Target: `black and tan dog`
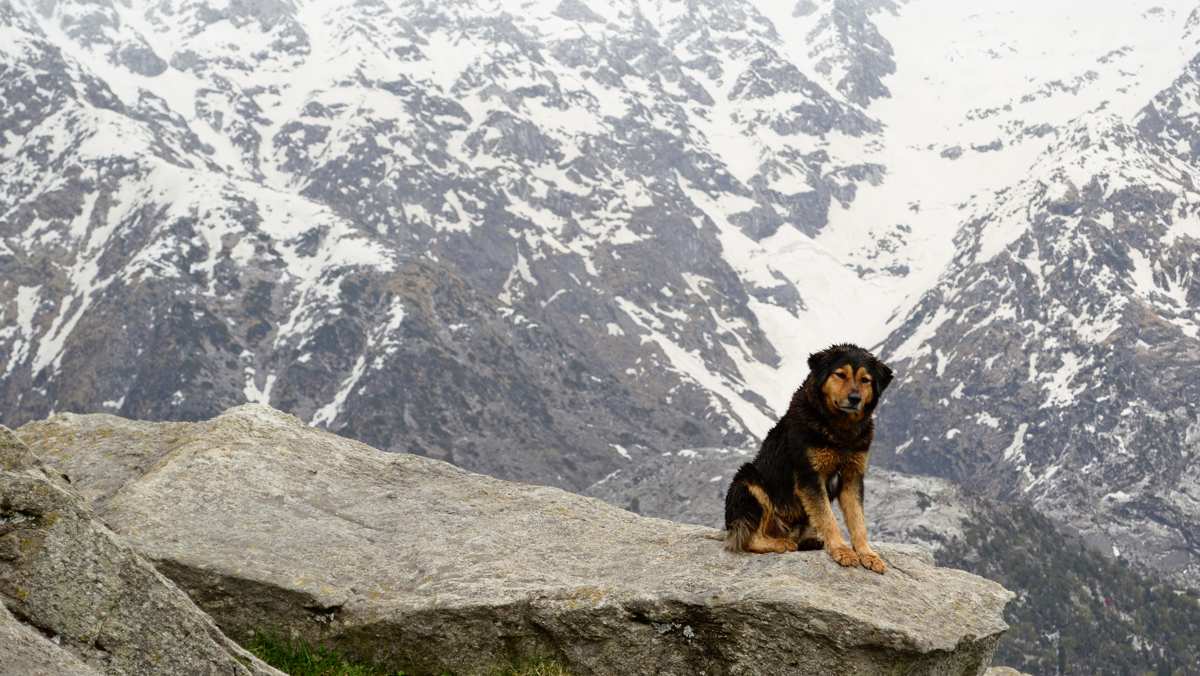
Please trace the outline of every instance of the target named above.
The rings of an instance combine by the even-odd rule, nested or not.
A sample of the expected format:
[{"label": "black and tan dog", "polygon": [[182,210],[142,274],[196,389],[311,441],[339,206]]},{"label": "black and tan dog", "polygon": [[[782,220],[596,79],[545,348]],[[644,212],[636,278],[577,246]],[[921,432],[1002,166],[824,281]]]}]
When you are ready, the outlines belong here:
[{"label": "black and tan dog", "polygon": [[[753,462],[744,464],[735,475],[726,495],[726,545],[729,550],[765,553],[824,548],[842,566],[860,565],[881,574],[887,566],[869,545],[863,507],[863,480],[874,429],[872,415],[883,391],[892,379],[892,370],[863,348],[843,343],[809,356],[810,374],[792,398],[787,412],[769,432]],[[852,548],[845,542],[830,504],[833,497],[840,503],[851,538]]]}]

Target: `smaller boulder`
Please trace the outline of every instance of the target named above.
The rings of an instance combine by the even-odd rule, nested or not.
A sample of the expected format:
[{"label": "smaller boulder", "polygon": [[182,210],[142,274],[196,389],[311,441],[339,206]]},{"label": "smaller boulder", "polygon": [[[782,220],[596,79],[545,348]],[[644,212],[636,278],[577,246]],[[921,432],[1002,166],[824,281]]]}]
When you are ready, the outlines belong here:
[{"label": "smaller boulder", "polygon": [[[8,430],[0,426],[0,601],[4,610],[0,617],[0,660],[4,673],[105,674],[280,674],[236,645],[175,585],[97,520],[65,481],[47,476],[36,457]],[[32,670],[12,666],[28,664],[43,665]]]}]

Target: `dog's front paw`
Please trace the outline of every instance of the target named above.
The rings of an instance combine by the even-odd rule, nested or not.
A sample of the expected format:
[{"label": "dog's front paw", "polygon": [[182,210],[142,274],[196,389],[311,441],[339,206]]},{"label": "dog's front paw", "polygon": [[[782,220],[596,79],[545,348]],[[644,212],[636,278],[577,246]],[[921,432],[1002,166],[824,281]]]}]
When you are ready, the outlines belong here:
[{"label": "dog's front paw", "polygon": [[828,549],[829,554],[833,560],[842,566],[851,567],[859,565],[860,561],[859,557],[849,546],[838,546]]},{"label": "dog's front paw", "polygon": [[887,568],[886,564],[877,554],[873,552],[859,553],[859,560],[862,566],[879,574],[883,574]]}]

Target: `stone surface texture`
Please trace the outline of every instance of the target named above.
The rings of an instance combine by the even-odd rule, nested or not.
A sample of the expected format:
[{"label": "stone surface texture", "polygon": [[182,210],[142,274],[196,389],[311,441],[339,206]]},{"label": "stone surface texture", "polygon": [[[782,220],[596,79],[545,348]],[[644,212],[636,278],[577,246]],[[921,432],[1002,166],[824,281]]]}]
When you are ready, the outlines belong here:
[{"label": "stone surface texture", "polygon": [[76,656],[33,628],[17,620],[4,605],[0,603],[0,663],[3,667],[3,673],[20,674],[27,676],[98,676],[98,672],[84,663]]}]

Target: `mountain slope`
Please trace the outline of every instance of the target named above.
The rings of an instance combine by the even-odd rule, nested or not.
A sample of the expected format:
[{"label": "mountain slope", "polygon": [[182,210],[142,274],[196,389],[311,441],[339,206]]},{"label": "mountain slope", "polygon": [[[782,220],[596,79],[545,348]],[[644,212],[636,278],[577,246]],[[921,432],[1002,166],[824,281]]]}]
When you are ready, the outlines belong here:
[{"label": "mountain slope", "polygon": [[[496,474],[580,487],[640,452],[699,443],[741,443],[769,423],[770,407],[752,385],[773,377],[782,363],[759,318],[793,324],[805,301],[778,270],[727,254],[782,226],[815,233],[824,227],[830,203],[852,201],[855,181],[872,180],[878,170],[827,150],[830,134],[854,141],[878,132],[878,124],[845,100],[826,92],[779,55],[780,39],[750,4],[700,3],[695,14],[633,4],[589,9],[577,3],[541,4],[520,15],[464,3],[379,5],[13,4],[1,6],[10,33],[2,65],[6,123],[0,190],[12,206],[2,215],[3,400],[9,425],[62,409],[101,409],[144,418],[198,418],[240,400],[273,401],[312,422],[396,450],[415,450]],[[547,449],[577,446],[578,456],[561,457]]]},{"label": "mountain slope", "polygon": [[1196,156],[1180,136],[1192,122],[1199,60],[1193,60],[1182,75],[1131,121],[1114,116],[1081,120],[1044,153],[1027,178],[1000,194],[995,204],[958,232],[954,263],[882,349],[902,371],[883,416],[881,441],[893,452],[884,462],[903,469],[950,478],[998,496],[1019,495],[1088,536],[1104,550],[1168,571],[1181,584],[1194,585],[1200,551],[1195,525],[1200,519],[1200,476],[1196,467],[1198,416],[1193,368],[1200,355],[1197,276],[1200,247]]}]

